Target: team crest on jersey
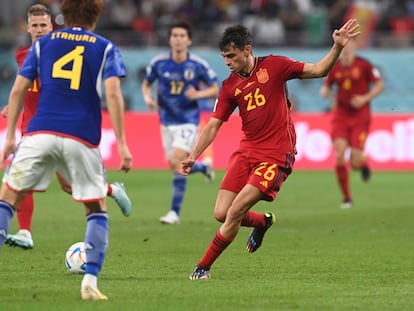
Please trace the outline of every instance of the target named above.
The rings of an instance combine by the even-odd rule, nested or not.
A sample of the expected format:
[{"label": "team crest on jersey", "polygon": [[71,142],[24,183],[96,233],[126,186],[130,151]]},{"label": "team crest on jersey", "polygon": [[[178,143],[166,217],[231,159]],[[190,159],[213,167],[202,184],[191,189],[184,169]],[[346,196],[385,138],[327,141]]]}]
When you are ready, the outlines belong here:
[{"label": "team crest on jersey", "polygon": [[267,69],[260,68],[256,73],[256,77],[257,77],[259,83],[264,83],[268,82],[269,78],[269,75]]},{"label": "team crest on jersey", "polygon": [[187,80],[193,80],[195,76],[195,74],[193,70],[191,69],[186,69],[184,72],[184,78]]}]

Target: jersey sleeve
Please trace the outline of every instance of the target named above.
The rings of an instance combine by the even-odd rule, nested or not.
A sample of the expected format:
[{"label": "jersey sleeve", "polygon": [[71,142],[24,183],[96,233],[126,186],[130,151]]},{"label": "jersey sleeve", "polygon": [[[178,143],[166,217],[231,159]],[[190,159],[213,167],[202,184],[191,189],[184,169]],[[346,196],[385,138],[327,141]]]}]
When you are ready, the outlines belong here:
[{"label": "jersey sleeve", "polygon": [[23,76],[31,81],[35,80],[38,74],[38,53],[35,52],[39,50],[40,45],[38,40],[29,50],[27,55],[19,71],[19,75]]},{"label": "jersey sleeve", "polygon": [[375,82],[382,79],[382,76],[380,70],[375,66],[369,63],[369,77],[371,82]]},{"label": "jersey sleeve", "polygon": [[202,71],[201,78],[204,83],[210,86],[211,85],[215,83],[218,83],[218,79],[216,73],[209,67],[203,66],[204,70]]},{"label": "jersey sleeve", "polygon": [[145,80],[146,80],[151,84],[158,78],[157,75],[156,66],[157,63],[155,59],[154,58],[146,68],[145,73]]},{"label": "jersey sleeve", "polygon": [[119,49],[114,45],[110,44],[108,47],[109,51],[108,52],[107,57],[104,68],[103,77],[105,79],[115,76],[116,77],[125,77],[126,75],[126,69]]},{"label": "jersey sleeve", "polygon": [[216,102],[214,107],[212,117],[219,119],[223,121],[227,121],[237,107],[237,102],[231,100],[226,91],[227,90],[226,85],[227,84],[223,83],[223,86],[219,94]]},{"label": "jersey sleeve", "polygon": [[284,56],[271,56],[272,64],[277,72],[281,75],[282,75],[285,81],[297,78],[301,78],[302,74],[303,74],[303,70],[305,63],[300,61],[294,60]]}]

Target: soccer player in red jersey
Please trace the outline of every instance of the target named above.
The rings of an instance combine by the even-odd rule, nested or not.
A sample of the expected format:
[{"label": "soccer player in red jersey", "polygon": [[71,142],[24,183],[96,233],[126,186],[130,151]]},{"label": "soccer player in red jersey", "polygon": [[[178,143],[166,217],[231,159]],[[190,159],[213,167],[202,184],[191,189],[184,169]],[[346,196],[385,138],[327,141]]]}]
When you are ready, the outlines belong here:
[{"label": "soccer player in red jersey", "polygon": [[275,215],[270,212],[264,214],[250,210],[260,200],[273,201],[278,193],[283,183],[291,172],[296,152],[295,142],[296,136],[290,113],[292,108],[287,98],[286,81],[296,78],[305,79],[325,77],[335,63],[347,42],[359,34],[359,26],[353,18],[332,34],[334,43],[329,52],[317,63],[306,63],[279,56],[271,56],[257,57],[253,55],[251,33],[243,26],[237,25],[226,28],[219,42],[220,51],[226,65],[230,71],[230,76],[223,82],[213,114],[188,158],[182,163],[181,174],[188,175],[195,161],[213,141],[222,125],[237,107],[242,121],[242,129],[244,136],[240,142],[240,147],[231,156],[217,196],[215,208],[215,218],[222,224],[202,257],[189,277],[192,280],[210,278],[210,267],[225,249],[235,238],[241,226],[254,227],[245,245],[248,252],[255,252],[261,245],[265,233],[276,220]]},{"label": "soccer player in red jersey", "polygon": [[371,117],[370,101],[384,90],[384,84],[379,70],[375,67],[367,60],[356,55],[357,40],[353,39],[347,45],[344,49],[340,58],[329,73],[322,86],[320,92],[322,97],[329,97],[331,94],[331,89],[335,84],[336,88],[333,103],[333,111],[332,128],[331,132],[336,161],[336,174],[338,183],[343,196],[343,200],[341,204],[342,208],[352,208],[352,199],[349,182],[349,174],[346,165],[346,151],[350,146],[350,166],[355,170],[360,170],[363,181],[369,181],[371,174],[366,157],[363,152],[365,143],[368,135]]},{"label": "soccer player in red jersey", "polygon": [[[9,234],[5,242],[7,245],[19,247],[25,249],[32,249],[34,245],[31,230],[32,220],[34,209],[34,203],[33,194],[29,193],[18,207],[17,218],[19,226],[19,231],[15,234]],[[27,31],[30,35],[32,43],[51,32],[53,28],[50,11],[44,4],[34,4],[29,9],[27,15],[28,20],[27,27]],[[32,85],[28,90],[24,99],[24,109],[22,113],[21,128],[22,135],[25,135],[29,121],[36,112],[40,89],[39,79],[35,79]],[[108,196],[113,197],[121,209],[125,216],[129,216],[131,212],[131,204],[122,183],[116,182],[112,184],[108,184]],[[16,49],[15,58],[19,68],[22,66],[30,47],[30,45]],[[64,192],[71,193],[71,186],[67,183],[63,177],[57,174],[58,180]],[[2,112],[3,116],[7,118],[8,106],[6,105]]]}]

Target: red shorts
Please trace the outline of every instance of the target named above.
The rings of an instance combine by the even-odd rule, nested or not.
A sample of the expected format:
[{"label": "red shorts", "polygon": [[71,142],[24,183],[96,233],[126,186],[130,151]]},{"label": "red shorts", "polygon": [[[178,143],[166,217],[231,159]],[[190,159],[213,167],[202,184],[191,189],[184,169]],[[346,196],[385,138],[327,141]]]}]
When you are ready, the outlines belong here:
[{"label": "red shorts", "polygon": [[359,149],[363,150],[365,145],[366,140],[368,136],[369,129],[370,123],[369,121],[361,122],[354,122],[357,120],[348,119],[344,119],[334,118],[332,124],[332,129],[331,134],[333,141],[337,138],[342,138],[347,140],[349,145],[353,148]]},{"label": "red shorts", "polygon": [[249,152],[238,150],[231,155],[225,175],[219,188],[236,193],[239,193],[246,184],[252,185],[258,189],[263,193],[263,200],[270,201],[274,200],[282,185],[292,171],[292,166],[294,162],[294,156],[290,154],[285,155],[286,161],[282,164],[273,157],[259,156],[252,157]]}]

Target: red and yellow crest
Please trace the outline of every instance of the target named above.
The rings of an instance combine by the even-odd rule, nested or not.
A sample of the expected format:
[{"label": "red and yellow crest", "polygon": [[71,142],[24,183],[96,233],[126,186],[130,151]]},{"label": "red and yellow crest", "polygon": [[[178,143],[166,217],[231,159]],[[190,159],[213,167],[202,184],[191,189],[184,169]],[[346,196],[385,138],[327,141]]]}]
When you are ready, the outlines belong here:
[{"label": "red and yellow crest", "polygon": [[261,68],[256,72],[256,76],[257,78],[259,83],[265,83],[269,81],[269,75],[267,69],[263,68]]}]

